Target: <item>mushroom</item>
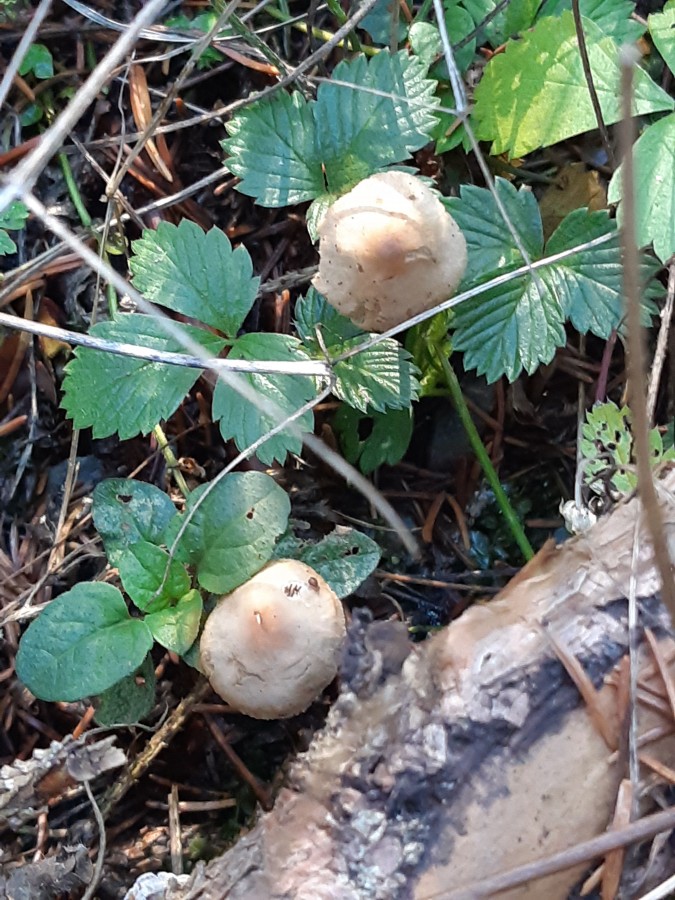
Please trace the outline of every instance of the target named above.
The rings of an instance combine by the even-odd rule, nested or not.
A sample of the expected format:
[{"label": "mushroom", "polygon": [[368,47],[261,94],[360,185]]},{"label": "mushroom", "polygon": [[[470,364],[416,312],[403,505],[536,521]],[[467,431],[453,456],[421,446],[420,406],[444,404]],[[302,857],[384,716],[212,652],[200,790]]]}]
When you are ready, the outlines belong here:
[{"label": "mushroom", "polygon": [[463,276],[467,261],[466,242],[458,226],[435,194],[421,180],[406,172],[389,171],[376,174],[362,181],[331,206],[318,228],[320,260],[319,270],[313,281],[316,288],[337,309],[367,331],[384,331],[452,296]]},{"label": "mushroom", "polygon": [[259,719],[285,718],[304,711],[336,675],[346,631],[344,610],[339,599],[322,577],[308,565],[294,560],[279,560],[269,564],[248,581],[221,599],[206,621],[200,641],[201,668],[218,694],[240,712]]}]

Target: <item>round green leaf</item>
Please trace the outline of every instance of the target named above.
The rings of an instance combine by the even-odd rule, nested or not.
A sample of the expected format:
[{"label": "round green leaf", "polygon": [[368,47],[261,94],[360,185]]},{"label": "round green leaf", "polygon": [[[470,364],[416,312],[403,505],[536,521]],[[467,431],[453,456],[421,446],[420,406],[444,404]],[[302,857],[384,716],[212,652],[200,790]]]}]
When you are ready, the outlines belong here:
[{"label": "round green leaf", "polygon": [[103,583],[82,583],[55,599],[28,628],[21,640],[16,661],[16,669],[19,679],[40,699],[52,701],[74,701],[92,694],[99,694],[132,672],[140,665],[153,643],[151,633],[143,621],[131,618],[121,593],[113,586]]},{"label": "round green leaf", "polygon": [[107,479],[99,484],[94,491],[92,512],[94,523],[102,539],[110,563],[116,565],[125,550],[141,541],[159,545],[169,521],[178,513],[167,494],[152,485],[128,479]]},{"label": "round green leaf", "polygon": [[117,725],[131,725],[142,721],[152,709],[154,703],[156,680],[154,665],[150,654],[148,654],[138,670],[131,675],[127,676],[102,693],[97,699],[97,707],[95,718],[98,724],[109,727]]},{"label": "round green leaf", "polygon": [[[286,530],[290,508],[288,496],[269,475],[257,472],[231,473],[217,483],[198,487],[187,498],[185,516],[177,517],[172,523],[169,530],[174,536],[188,515],[189,520],[177,548],[179,556],[196,565],[199,584],[207,590],[216,593],[229,592],[255,574],[271,557],[276,539]],[[167,534],[167,542],[171,545],[171,537]]]},{"label": "round green leaf", "polygon": [[144,611],[164,606],[170,601],[181,597],[189,590],[190,580],[185,568],[179,561],[170,558],[166,551],[146,541],[140,541],[124,551],[117,563],[123,587],[138,608]]},{"label": "round green leaf", "polygon": [[147,616],[144,621],[157,641],[167,649],[182,656],[191,647],[198,635],[203,607],[203,602],[201,596],[197,590],[191,590],[173,607],[167,608]]}]

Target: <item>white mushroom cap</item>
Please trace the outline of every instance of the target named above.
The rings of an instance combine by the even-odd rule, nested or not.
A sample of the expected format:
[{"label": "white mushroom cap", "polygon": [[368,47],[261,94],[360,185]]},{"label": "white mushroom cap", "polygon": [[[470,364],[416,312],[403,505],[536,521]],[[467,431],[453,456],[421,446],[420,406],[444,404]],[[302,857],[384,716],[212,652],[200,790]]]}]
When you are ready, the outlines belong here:
[{"label": "white mushroom cap", "polygon": [[330,207],[319,227],[320,245],[320,265],[313,283],[332,305],[367,331],[383,331],[451,297],[462,279],[467,263],[466,242],[457,224],[434,193],[418,178],[406,172],[390,171],[374,175],[364,180]]},{"label": "white mushroom cap", "polygon": [[306,564],[293,560],[279,560],[269,564],[248,581],[220,600],[206,622],[200,642],[200,660],[202,668],[215,691],[237,710],[256,718],[267,719],[288,717],[304,711],[336,675],[346,631],[344,610],[340,601],[322,577]]}]

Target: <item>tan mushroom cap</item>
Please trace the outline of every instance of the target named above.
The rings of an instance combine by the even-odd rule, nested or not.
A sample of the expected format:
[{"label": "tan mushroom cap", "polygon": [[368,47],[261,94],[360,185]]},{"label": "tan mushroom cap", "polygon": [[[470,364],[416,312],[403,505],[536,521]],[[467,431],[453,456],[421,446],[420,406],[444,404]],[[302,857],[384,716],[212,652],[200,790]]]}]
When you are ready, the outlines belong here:
[{"label": "tan mushroom cap", "polygon": [[200,642],[200,659],[202,668],[215,691],[234,708],[252,717],[263,719],[288,717],[304,711],[336,675],[346,630],[344,610],[340,601],[322,577],[306,564],[293,560],[279,560],[269,564],[247,582],[222,598],[206,622]]},{"label": "tan mushroom cap", "polygon": [[312,282],[333,306],[367,331],[384,331],[452,296],[463,277],[467,262],[466,242],[458,226],[437,197],[419,178],[405,172],[392,171],[376,174],[364,180],[330,207],[319,227],[320,269]]}]

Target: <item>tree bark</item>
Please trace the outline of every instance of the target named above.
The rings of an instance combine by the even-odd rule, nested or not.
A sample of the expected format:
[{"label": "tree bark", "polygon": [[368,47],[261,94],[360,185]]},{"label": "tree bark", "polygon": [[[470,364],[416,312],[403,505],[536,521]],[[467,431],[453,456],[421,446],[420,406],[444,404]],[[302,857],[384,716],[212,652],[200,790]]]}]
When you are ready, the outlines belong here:
[{"label": "tree bark", "polygon": [[[494,601],[476,605],[431,640],[409,648],[403,627],[395,623],[370,623],[367,614],[357,614],[352,624],[339,696],[323,729],[307,753],[299,757],[275,805],[231,851],[196,872],[189,887],[170,893],[172,900],[243,898],[250,900],[426,900],[464,890],[463,897],[484,896],[474,885],[480,879],[572,846],[602,832],[611,820],[619,781],[627,774],[625,680],[616,676],[629,648],[628,598],[633,590],[639,610],[638,639],[648,626],[659,639],[661,654],[674,659],[671,625],[658,597],[659,585],[636,498],[617,508],[589,532],[558,547],[546,546]],[[667,734],[649,747],[649,755],[673,754],[672,717],[660,676],[643,647],[640,656],[648,707],[639,707],[641,729]],[[565,898],[582,873],[578,867],[499,895],[511,898]],[[673,471],[659,485],[671,554],[675,556],[675,507],[669,492],[675,487]]]}]

